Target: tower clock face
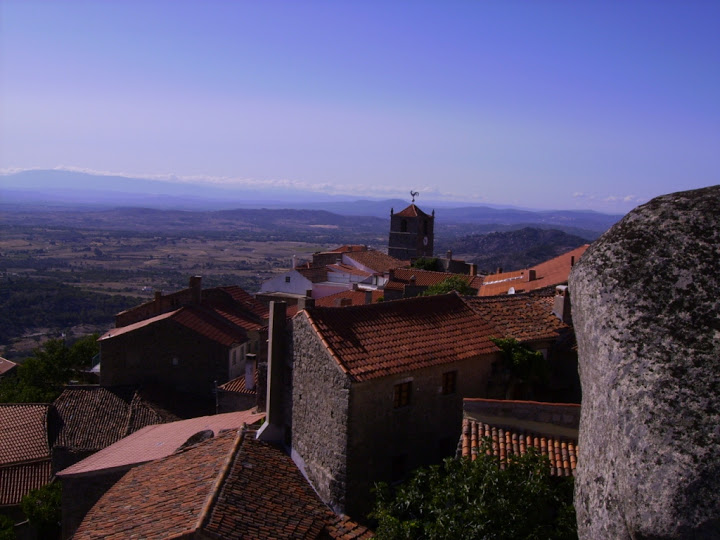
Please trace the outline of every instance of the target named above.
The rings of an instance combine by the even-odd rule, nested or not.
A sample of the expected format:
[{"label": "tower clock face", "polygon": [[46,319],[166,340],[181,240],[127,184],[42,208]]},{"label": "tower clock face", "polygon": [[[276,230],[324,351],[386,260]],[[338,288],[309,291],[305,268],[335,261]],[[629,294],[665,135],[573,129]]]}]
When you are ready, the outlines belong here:
[{"label": "tower clock face", "polygon": [[424,236],[422,241],[423,243],[423,245],[427,246],[428,242],[428,237],[426,236]]}]

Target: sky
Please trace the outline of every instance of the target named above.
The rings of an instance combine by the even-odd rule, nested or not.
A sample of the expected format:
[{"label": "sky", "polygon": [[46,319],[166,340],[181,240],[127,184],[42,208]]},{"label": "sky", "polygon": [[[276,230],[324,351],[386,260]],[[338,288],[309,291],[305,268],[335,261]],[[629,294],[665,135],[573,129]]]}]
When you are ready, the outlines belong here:
[{"label": "sky", "polygon": [[1,0],[0,5],[0,171],[59,168],[179,181],[288,186],[367,197],[408,197],[410,189],[421,192],[418,200],[439,200],[623,213],[659,194],[720,184],[720,2],[714,1],[422,1],[201,1],[119,0],[75,1]]}]

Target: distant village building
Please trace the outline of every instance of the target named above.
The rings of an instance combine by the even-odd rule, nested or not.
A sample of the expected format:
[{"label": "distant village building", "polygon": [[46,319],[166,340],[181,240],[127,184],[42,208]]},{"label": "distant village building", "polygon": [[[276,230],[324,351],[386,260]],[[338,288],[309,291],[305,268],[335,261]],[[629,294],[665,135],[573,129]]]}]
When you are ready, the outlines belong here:
[{"label": "distant village building", "polygon": [[200,276],[192,277],[188,289],[165,296],[158,293],[154,300],[117,315],[116,322],[118,326],[100,337],[101,360],[100,385],[105,386],[148,384],[159,384],[180,392],[207,394],[220,384],[244,374],[247,355],[252,354],[262,360],[266,355],[265,342],[268,308],[237,286],[221,287],[202,290]]}]

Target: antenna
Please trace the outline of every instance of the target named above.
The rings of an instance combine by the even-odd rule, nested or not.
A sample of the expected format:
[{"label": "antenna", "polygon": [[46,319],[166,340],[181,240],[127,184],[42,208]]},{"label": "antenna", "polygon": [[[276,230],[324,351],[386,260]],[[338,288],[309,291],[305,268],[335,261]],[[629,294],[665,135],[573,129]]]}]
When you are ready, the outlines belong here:
[{"label": "antenna", "polygon": [[412,203],[416,202],[415,201],[415,197],[418,196],[419,196],[419,192],[415,192],[411,190],[410,193],[410,194],[412,198]]}]

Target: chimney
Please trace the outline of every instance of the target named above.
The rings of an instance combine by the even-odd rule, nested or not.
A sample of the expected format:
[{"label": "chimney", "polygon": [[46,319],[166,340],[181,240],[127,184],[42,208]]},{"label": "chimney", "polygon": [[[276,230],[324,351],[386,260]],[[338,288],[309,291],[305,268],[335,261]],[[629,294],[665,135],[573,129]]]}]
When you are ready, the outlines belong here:
[{"label": "chimney", "polygon": [[496,274],[497,272],[497,274],[501,274],[503,269],[501,268],[503,267],[498,267],[497,270]]},{"label": "chimney", "polygon": [[296,261],[296,256],[294,253],[292,256],[292,269],[294,270],[296,267],[297,262]]},{"label": "chimney", "polygon": [[271,301],[269,322],[268,339],[267,397],[266,402],[266,418],[264,423],[257,433],[257,438],[267,442],[284,443],[285,426],[284,415],[284,379],[283,375],[285,366],[284,344],[285,340],[286,310],[287,305],[285,302]]},{"label": "chimney", "polygon": [[409,282],[411,285],[415,285],[416,281],[416,276],[414,275],[412,275],[409,280]]},{"label": "chimney", "polygon": [[191,276],[189,282],[189,287],[191,291],[191,300],[193,304],[200,304],[201,300],[202,292],[202,276]]},{"label": "chimney", "polygon": [[256,354],[252,353],[246,354],[245,375],[245,386],[246,390],[255,390],[255,374],[257,363],[257,359]]},{"label": "chimney", "polygon": [[575,261],[575,257],[573,254],[570,259],[570,264],[571,268],[574,267]]},{"label": "chimney", "polygon": [[469,264],[469,275],[472,276],[477,276],[477,264],[473,263],[471,264]]},{"label": "chimney", "polygon": [[158,290],[157,289],[154,293],[153,311],[157,314],[161,313],[162,309],[162,291]]},{"label": "chimney", "polygon": [[371,304],[372,302],[372,290],[366,290],[365,293],[365,304]]},{"label": "chimney", "polygon": [[569,290],[567,285],[560,285],[556,287],[556,293],[554,299],[553,313],[566,324],[572,324],[571,313],[571,307]]},{"label": "chimney", "polygon": [[303,297],[298,299],[298,312],[303,310],[307,308],[310,308],[315,307],[315,299],[308,297]]},{"label": "chimney", "polygon": [[340,307],[346,307],[352,305],[352,299],[350,298],[341,298],[340,301]]},{"label": "chimney", "polygon": [[452,260],[452,251],[450,250],[448,250],[446,254],[446,258],[449,260]]},{"label": "chimney", "polygon": [[528,281],[528,282],[536,280],[536,271],[533,269],[531,269],[527,271],[526,281]]}]

